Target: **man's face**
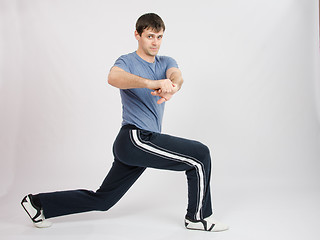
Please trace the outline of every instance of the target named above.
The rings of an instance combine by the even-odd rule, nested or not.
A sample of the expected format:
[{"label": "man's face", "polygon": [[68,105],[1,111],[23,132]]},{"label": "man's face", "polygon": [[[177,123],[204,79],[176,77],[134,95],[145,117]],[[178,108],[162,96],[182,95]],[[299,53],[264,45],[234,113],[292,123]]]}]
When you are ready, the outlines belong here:
[{"label": "man's face", "polygon": [[139,43],[139,47],[146,55],[151,56],[156,56],[158,52],[162,41],[163,35],[163,30],[156,32],[155,33],[153,29],[145,29],[141,35],[141,37],[137,32],[136,30],[135,35],[135,36]]}]

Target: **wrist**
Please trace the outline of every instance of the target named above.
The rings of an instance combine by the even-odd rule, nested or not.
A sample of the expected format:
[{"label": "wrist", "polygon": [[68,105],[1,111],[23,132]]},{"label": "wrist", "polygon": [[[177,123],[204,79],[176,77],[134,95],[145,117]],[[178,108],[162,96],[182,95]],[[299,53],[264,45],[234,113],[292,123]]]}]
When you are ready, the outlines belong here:
[{"label": "wrist", "polygon": [[152,90],[156,90],[160,88],[159,83],[158,81],[160,80],[155,80],[145,79],[145,87]]},{"label": "wrist", "polygon": [[148,79],[143,79],[146,81],[144,82],[145,88],[152,89],[153,90],[154,89],[153,86],[153,81]]}]

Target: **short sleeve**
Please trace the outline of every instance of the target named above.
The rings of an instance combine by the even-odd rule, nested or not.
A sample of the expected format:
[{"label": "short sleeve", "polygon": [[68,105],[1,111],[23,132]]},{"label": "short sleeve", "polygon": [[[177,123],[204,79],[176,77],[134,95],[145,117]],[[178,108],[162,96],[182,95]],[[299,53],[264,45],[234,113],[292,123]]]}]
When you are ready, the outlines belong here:
[{"label": "short sleeve", "polygon": [[171,67],[179,68],[177,63],[174,59],[170,57],[166,57],[166,64],[167,62],[166,66],[167,64],[166,69],[166,71],[171,68],[173,68]]},{"label": "short sleeve", "polygon": [[124,56],[120,56],[116,61],[114,65],[115,66],[120,68],[127,72],[130,72],[128,66],[126,62],[126,58]]}]

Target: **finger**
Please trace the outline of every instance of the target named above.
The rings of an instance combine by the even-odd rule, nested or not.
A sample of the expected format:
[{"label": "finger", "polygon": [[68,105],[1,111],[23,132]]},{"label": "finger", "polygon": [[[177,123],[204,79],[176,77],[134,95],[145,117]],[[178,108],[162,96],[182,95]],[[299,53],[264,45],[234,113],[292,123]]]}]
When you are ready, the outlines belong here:
[{"label": "finger", "polygon": [[171,89],[169,88],[165,88],[167,89],[162,89],[162,93],[170,93],[171,91]]},{"label": "finger", "polygon": [[154,91],[150,93],[154,96],[159,96],[159,93],[156,91]]},{"label": "finger", "polygon": [[162,98],[158,100],[157,103],[160,104],[164,103],[166,100],[165,98]]}]

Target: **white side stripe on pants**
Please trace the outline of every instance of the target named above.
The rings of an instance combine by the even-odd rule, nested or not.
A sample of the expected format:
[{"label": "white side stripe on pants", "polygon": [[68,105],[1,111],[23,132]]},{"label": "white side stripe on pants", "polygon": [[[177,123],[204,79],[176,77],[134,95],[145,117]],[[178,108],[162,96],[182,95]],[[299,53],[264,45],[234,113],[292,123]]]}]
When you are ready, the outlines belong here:
[{"label": "white side stripe on pants", "polygon": [[190,164],[195,167],[198,173],[199,181],[199,187],[200,187],[199,191],[198,202],[198,206],[196,214],[196,220],[200,220],[201,219],[200,214],[201,211],[204,194],[205,189],[204,180],[204,174],[203,169],[200,163],[191,158],[181,156],[155,148],[142,142],[138,137],[138,133],[136,129],[132,130],[132,134],[133,140],[135,144],[143,149],[147,150],[158,155],[186,162]]}]

